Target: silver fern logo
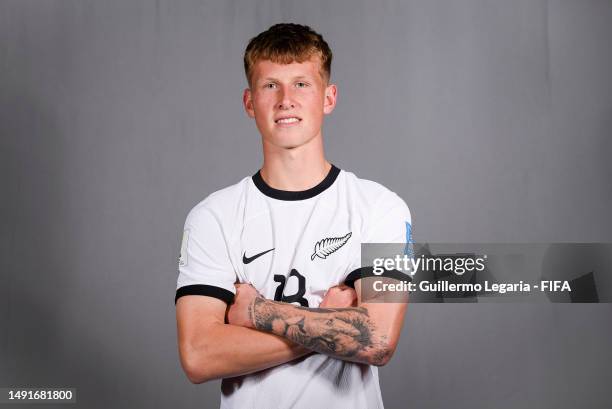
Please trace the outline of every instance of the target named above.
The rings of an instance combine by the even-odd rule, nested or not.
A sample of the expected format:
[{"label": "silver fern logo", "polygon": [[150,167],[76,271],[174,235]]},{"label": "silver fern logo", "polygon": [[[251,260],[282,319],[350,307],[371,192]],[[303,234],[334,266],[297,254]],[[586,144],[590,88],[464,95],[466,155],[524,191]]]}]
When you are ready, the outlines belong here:
[{"label": "silver fern logo", "polygon": [[328,238],[323,239],[317,242],[314,247],[314,252],[311,256],[311,260],[314,260],[316,256],[325,260],[328,256],[336,251],[346,244],[351,236],[353,232],[349,232],[349,233],[342,237]]}]

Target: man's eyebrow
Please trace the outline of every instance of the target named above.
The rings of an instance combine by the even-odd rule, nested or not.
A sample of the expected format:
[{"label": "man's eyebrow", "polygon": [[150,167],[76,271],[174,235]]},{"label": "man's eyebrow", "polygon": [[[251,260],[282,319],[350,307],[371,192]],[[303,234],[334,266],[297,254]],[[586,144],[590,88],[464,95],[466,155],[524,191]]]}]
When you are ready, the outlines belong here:
[{"label": "man's eyebrow", "polygon": [[[263,81],[267,81],[282,82],[278,79],[273,77],[268,77],[260,80]],[[292,80],[308,79],[309,78],[308,76],[300,75],[298,76],[292,77],[291,81]]]}]

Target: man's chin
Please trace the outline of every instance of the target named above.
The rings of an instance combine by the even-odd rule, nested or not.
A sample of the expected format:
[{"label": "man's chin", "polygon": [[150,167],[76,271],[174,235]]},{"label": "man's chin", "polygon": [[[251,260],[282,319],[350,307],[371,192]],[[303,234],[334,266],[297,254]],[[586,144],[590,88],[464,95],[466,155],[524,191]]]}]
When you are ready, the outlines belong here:
[{"label": "man's chin", "polygon": [[274,146],[275,148],[287,150],[293,150],[302,147],[310,142],[315,138],[301,139],[292,139],[290,140],[286,138],[272,138],[270,139],[266,139],[266,142],[270,145]]}]

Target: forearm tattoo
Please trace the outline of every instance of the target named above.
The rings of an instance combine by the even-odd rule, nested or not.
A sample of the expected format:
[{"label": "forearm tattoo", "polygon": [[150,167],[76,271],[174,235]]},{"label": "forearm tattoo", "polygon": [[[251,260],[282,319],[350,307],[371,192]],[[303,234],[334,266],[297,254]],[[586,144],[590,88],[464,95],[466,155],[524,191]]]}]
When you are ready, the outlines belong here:
[{"label": "forearm tattoo", "polygon": [[307,348],[320,353],[350,360],[378,364],[384,362],[389,353],[386,347],[386,338],[378,335],[366,309],[361,307],[353,308],[312,308],[300,307],[284,303],[271,301],[257,296],[249,310],[250,318],[257,329],[282,336]]}]

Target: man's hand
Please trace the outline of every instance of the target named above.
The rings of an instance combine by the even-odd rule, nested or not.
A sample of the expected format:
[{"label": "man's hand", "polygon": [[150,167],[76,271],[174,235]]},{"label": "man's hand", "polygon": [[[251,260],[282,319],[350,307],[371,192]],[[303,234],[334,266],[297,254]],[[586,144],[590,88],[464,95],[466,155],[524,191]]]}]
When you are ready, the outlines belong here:
[{"label": "man's hand", "polygon": [[250,328],[254,328],[254,326],[251,315],[251,310],[255,297],[262,297],[253,286],[249,284],[236,284],[236,293],[233,304],[230,305],[227,314],[227,319],[229,324],[239,326]]},{"label": "man's hand", "polygon": [[344,284],[341,284],[336,286],[332,287],[325,293],[324,297],[319,306],[321,308],[338,308],[357,307],[357,295],[354,289]]},{"label": "man's hand", "polygon": [[[254,328],[254,326],[250,310],[255,298],[261,296],[253,286],[249,284],[236,284],[236,293],[234,301],[230,306],[227,313],[228,323],[234,325],[250,328]],[[355,290],[343,284],[329,288],[319,306],[321,308],[344,308],[357,306],[357,296]]]},{"label": "man's hand", "polygon": [[330,305],[353,305],[353,296],[360,290],[361,279],[356,291],[343,286],[331,287],[319,308],[309,308],[264,299],[250,284],[235,285],[237,290],[234,303],[229,308],[227,318],[229,324],[255,329],[283,337],[310,350],[344,360],[372,365],[385,365],[391,357],[395,349],[405,310],[407,304],[383,305],[364,303],[357,296],[357,307],[339,307]]}]

